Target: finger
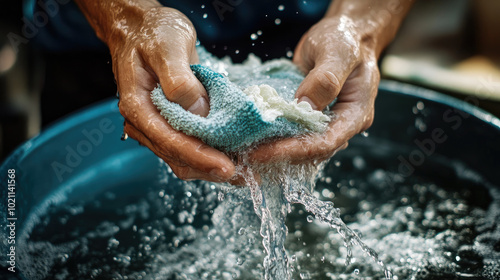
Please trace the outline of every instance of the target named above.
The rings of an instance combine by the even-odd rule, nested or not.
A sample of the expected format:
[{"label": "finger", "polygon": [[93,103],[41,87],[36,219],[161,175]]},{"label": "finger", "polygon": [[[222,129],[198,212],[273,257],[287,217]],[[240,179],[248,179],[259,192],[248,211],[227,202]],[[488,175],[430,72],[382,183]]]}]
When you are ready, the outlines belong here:
[{"label": "finger", "polygon": [[170,166],[177,177],[183,180],[192,180],[196,179],[209,181],[214,182],[224,182],[230,179],[225,176],[220,177],[217,172],[210,172],[208,173],[197,170],[191,167],[185,163],[180,161],[174,157],[172,157],[162,151],[157,149],[155,145],[142,133],[133,127],[129,122],[125,122],[124,131],[126,133],[132,138],[136,140],[147,147],[166,162]]},{"label": "finger", "polygon": [[[190,112],[203,116],[207,116],[209,111],[208,96],[204,87],[193,74],[189,65],[189,57],[185,54],[174,53],[167,56],[163,54],[157,55],[145,55],[144,58],[146,62],[158,78],[164,93],[168,100],[177,103]],[[175,58],[172,57],[173,54]]]},{"label": "finger", "polygon": [[162,151],[157,150],[155,146],[146,136],[127,121],[125,121],[123,131],[131,138],[137,140],[140,144],[145,146],[155,153],[158,157],[162,158],[165,162],[172,162],[176,164],[177,165],[181,165],[182,163],[175,159],[169,154]]},{"label": "finger", "polygon": [[287,161],[293,164],[297,164],[315,159],[323,160],[329,158],[334,155],[338,148],[347,143],[347,141],[359,131],[358,126],[352,124],[347,115],[350,109],[344,108],[337,108],[337,114],[341,115],[334,120],[330,125],[325,133],[319,134],[314,134],[306,135],[301,137],[289,138],[265,144],[258,148],[250,157],[251,162],[268,163]]},{"label": "finger", "polygon": [[[234,165],[230,159],[221,152],[206,145],[200,140],[173,129],[163,117],[159,113],[157,109],[151,101],[149,91],[145,89],[148,86],[143,86],[143,81],[149,82],[149,73],[137,62],[124,65],[121,72],[128,73],[125,80],[118,79],[121,95],[119,106],[120,111],[125,118],[137,131],[142,133],[145,137],[137,139],[147,146],[148,142],[145,139],[149,140],[149,148],[164,160],[173,160],[184,163],[201,172],[208,173],[225,180],[229,180],[232,176],[234,172]],[[135,69],[131,69],[130,65],[136,65]]]},{"label": "finger", "polygon": [[[330,157],[353,136],[367,129],[373,121],[374,111],[373,107],[376,94],[379,76],[377,71],[363,66],[359,71],[358,76],[351,79],[345,84],[345,86],[348,97],[343,97],[344,90],[333,108],[335,116],[324,133],[307,135],[285,139],[265,144],[256,149],[250,156],[250,162],[268,163],[284,161],[288,161],[295,164],[316,159],[322,159]],[[357,95],[357,98],[350,97]]]},{"label": "finger", "polygon": [[171,168],[175,175],[180,179],[188,181],[193,180],[201,180],[213,182],[226,182],[227,180],[228,179],[220,178],[219,177],[209,174],[205,173],[187,166],[180,165],[180,166],[175,164],[172,162],[165,161]]},{"label": "finger", "polygon": [[351,64],[350,67],[345,68],[345,64],[339,64],[332,61],[325,61],[320,64],[316,65],[307,75],[300,85],[296,92],[296,96],[299,100],[299,102],[303,101],[307,102],[316,110],[323,110],[328,105],[338,96],[341,89],[346,80],[352,72],[354,70],[355,64]]}]

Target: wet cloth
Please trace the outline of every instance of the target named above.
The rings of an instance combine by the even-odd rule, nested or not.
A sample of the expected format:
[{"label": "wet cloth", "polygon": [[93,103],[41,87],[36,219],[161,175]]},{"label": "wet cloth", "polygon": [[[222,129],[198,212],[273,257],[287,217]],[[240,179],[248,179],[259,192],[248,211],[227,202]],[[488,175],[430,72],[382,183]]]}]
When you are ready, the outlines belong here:
[{"label": "wet cloth", "polygon": [[[220,74],[211,70],[207,67],[193,64],[190,68],[206,89],[210,100],[210,111],[206,118],[188,112],[179,105],[167,100],[160,86],[151,92],[151,97],[154,103],[173,128],[200,139],[209,145],[220,150],[227,152],[240,151],[257,142],[274,137],[287,137],[310,132],[319,132],[324,130],[330,118],[321,112],[313,110],[309,104],[305,102],[297,104],[297,100],[293,100],[294,91],[290,90],[279,93],[272,87],[264,84],[253,85],[242,90],[239,86]],[[303,78],[297,71],[283,70],[273,72],[266,76],[271,84],[276,84],[278,80],[294,81],[296,88]],[[283,95],[289,95],[285,99]]]}]

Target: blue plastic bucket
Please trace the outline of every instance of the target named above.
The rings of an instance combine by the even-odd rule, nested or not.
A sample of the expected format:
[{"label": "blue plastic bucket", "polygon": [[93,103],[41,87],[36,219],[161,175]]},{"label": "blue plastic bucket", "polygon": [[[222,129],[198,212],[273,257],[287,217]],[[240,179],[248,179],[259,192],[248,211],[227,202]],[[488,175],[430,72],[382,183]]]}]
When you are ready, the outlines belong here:
[{"label": "blue plastic bucket", "polygon": [[[18,243],[29,237],[33,229],[50,205],[56,205],[84,198],[89,199],[100,193],[124,185],[134,184],[138,186],[154,185],[158,180],[158,158],[150,151],[133,140],[121,141],[123,119],[118,110],[116,100],[108,100],[78,112],[55,124],[21,146],[2,164],[0,171],[2,183],[0,205],[3,215],[1,222],[0,247],[2,266],[10,260],[7,254],[10,250],[9,237],[13,233],[8,223],[15,222],[15,236]],[[465,102],[428,90],[395,82],[383,81],[380,86],[376,106],[375,122],[369,130],[369,137],[356,136],[347,150],[340,152],[339,156],[357,152],[357,146],[369,147],[368,151],[383,157],[385,162],[403,176],[411,176],[420,172],[442,181],[450,180],[446,170],[434,169],[432,162],[459,162],[476,171],[485,181],[500,187],[500,119],[473,106],[474,98]],[[5,211],[9,208],[9,198],[8,175],[16,175],[12,197],[16,197],[12,215]],[[171,192],[175,192],[179,180],[170,175],[172,184]],[[123,196],[128,192],[133,196],[134,189],[123,189]],[[13,276],[5,272],[8,266],[1,272],[8,276]]]}]

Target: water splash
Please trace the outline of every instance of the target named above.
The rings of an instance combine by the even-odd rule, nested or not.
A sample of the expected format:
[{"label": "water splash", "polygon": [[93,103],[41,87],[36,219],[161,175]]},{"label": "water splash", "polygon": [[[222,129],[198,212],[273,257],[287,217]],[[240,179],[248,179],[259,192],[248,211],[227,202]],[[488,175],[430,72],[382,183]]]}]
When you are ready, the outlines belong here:
[{"label": "water splash", "polygon": [[[261,233],[264,246],[268,255],[264,261],[265,279],[290,279],[288,259],[284,245],[288,231],[285,226],[286,213],[291,212],[291,204],[300,204],[319,221],[326,224],[331,228],[336,230],[344,240],[344,244],[347,250],[345,265],[347,266],[351,263],[353,246],[357,246],[384,270],[387,279],[392,279],[390,271],[380,259],[376,251],[363,243],[359,236],[344,223],[340,217],[340,210],[334,207],[333,202],[320,200],[313,195],[318,175],[323,171],[326,162],[317,166],[313,164],[301,165],[291,165],[287,163],[254,167],[261,176],[263,184],[259,187],[254,183],[252,187],[253,192],[260,192],[252,197],[260,197],[252,202],[262,222]],[[310,215],[306,221],[311,222]],[[267,276],[276,276],[271,278]]]}]

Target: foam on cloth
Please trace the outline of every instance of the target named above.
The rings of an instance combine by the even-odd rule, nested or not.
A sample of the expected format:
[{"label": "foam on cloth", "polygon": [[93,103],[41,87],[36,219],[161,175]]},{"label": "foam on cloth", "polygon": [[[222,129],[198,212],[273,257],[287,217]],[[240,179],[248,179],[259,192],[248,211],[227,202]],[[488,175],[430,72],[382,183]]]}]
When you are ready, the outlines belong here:
[{"label": "foam on cloth", "polygon": [[[330,118],[321,112],[313,110],[309,104],[305,102],[297,103],[297,100],[291,100],[298,85],[303,78],[295,69],[286,68],[264,76],[265,80],[255,79],[259,84],[250,86],[243,90],[240,88],[241,84],[248,84],[248,80],[238,85],[222,75],[204,66],[192,64],[191,69],[206,89],[209,97],[210,110],[207,117],[202,117],[185,110],[178,104],[168,101],[159,85],[152,91],[151,96],[154,103],[173,128],[200,139],[214,148],[227,152],[240,151],[255,143],[266,139],[278,137],[288,137],[311,132],[323,132]],[[281,92],[280,94],[270,85],[262,84],[267,78],[271,84],[275,84],[281,80],[288,82],[293,81],[294,89]],[[251,80],[251,73],[247,78]]]}]

